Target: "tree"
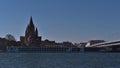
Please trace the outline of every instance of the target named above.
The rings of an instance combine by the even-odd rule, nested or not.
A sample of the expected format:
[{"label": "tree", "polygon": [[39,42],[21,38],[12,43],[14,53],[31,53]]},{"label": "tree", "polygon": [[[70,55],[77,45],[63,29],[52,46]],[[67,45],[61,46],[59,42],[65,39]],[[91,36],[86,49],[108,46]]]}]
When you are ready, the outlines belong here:
[{"label": "tree", "polygon": [[8,33],[5,37],[5,39],[9,40],[10,41],[16,41],[15,37],[13,35],[9,34]]}]

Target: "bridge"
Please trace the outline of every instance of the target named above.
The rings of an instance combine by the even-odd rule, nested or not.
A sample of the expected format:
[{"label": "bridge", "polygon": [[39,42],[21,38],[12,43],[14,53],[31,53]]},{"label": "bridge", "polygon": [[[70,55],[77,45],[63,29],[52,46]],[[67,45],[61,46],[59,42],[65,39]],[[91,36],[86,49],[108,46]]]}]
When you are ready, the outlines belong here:
[{"label": "bridge", "polygon": [[120,53],[120,40],[116,40],[112,41],[104,42],[96,44],[94,44],[87,47],[90,48],[88,47],[92,48],[90,47],[95,48],[101,48],[102,50],[111,51],[119,51]]}]

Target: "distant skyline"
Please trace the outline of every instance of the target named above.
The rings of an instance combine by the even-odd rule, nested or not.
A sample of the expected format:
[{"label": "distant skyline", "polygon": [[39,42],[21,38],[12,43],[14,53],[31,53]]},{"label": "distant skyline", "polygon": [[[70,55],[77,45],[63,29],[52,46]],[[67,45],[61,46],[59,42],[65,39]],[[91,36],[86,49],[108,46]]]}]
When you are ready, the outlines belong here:
[{"label": "distant skyline", "polygon": [[85,42],[85,41],[97,39],[109,41],[110,40],[116,40],[120,39],[120,0],[11,0],[13,1],[7,0],[0,0],[0,37],[5,37],[6,34],[10,34],[14,35],[17,40],[19,40],[19,37],[24,35],[26,27],[29,22],[30,18],[31,15],[34,23],[37,28],[38,28],[39,34],[42,38],[43,40],[47,39],[52,40],[54,40],[58,42],[66,41],[75,42]]}]

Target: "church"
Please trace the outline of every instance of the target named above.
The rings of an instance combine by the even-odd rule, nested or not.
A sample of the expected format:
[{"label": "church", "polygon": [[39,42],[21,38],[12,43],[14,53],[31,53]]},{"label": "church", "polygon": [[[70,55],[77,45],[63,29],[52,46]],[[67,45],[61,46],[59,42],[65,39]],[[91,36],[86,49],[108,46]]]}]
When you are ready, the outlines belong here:
[{"label": "church", "polygon": [[33,21],[31,16],[30,20],[29,24],[28,24],[25,32],[25,36],[20,36],[20,40],[24,45],[31,46],[39,45],[41,42],[41,38],[42,37],[38,36],[38,31],[36,27],[34,26]]},{"label": "church", "polygon": [[30,19],[29,23],[26,28],[25,32],[25,36],[20,36],[20,39],[21,45],[28,46],[37,47],[35,46],[40,46],[45,45],[43,46],[50,45],[48,46],[53,45],[58,44],[54,41],[45,40],[43,41],[41,36],[38,36],[38,31],[37,26],[36,28],[33,22],[32,17],[30,17]]}]

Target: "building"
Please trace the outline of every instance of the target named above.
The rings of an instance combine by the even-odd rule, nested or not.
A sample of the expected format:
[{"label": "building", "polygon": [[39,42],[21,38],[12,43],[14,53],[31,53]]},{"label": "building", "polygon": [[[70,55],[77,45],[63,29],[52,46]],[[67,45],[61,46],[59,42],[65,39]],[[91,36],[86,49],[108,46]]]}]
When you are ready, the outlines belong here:
[{"label": "building", "polygon": [[80,47],[85,47],[87,43],[86,42],[82,42],[77,44],[76,43],[77,47],[82,48]]},{"label": "building", "polygon": [[33,22],[32,17],[30,17],[30,19],[29,23],[26,28],[25,32],[25,36],[20,36],[20,41],[22,46],[25,46],[30,47],[28,46],[32,47],[30,46],[35,47],[55,47],[59,44],[54,41],[51,41],[47,39],[46,40],[42,40],[42,37],[40,36],[38,36],[38,30],[35,26]]},{"label": "building", "polygon": [[41,36],[38,36],[38,31],[36,27],[34,26],[33,21],[31,16],[30,20],[29,24],[28,24],[25,32],[25,36],[20,36],[20,41],[21,41],[23,45],[30,46],[35,46],[40,44],[41,42]]},{"label": "building", "polygon": [[29,23],[26,28],[25,33],[25,35],[24,36],[20,36],[20,41],[12,41],[2,38],[0,38],[0,48],[1,46],[0,50],[5,51],[14,51],[12,52],[16,51],[14,52],[18,51],[16,52],[21,51],[19,52],[24,51],[35,51],[44,52],[42,51],[49,52],[72,52],[70,51],[74,52],[78,52],[79,50],[79,48],[78,47],[73,45],[72,42],[67,42],[69,41],[65,42],[57,43],[55,41],[51,41],[47,39],[46,40],[42,40],[42,37],[40,36],[38,36],[38,31],[33,22],[32,17],[30,17],[30,19]]}]

